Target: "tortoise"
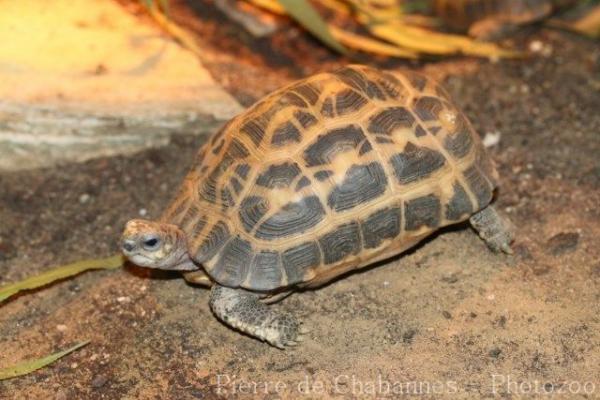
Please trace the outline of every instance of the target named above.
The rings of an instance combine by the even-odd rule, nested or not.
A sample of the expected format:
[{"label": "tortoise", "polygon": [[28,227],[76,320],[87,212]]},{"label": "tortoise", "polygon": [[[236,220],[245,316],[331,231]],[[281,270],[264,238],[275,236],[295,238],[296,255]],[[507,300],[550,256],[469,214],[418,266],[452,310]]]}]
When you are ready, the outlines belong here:
[{"label": "tortoise", "polygon": [[434,6],[436,15],[440,17],[448,27],[458,31],[468,32],[470,36],[484,40],[497,39],[514,30],[519,26],[539,21],[549,16],[555,7],[556,0],[435,0]]},{"label": "tortoise", "polygon": [[267,305],[297,289],[318,287],[345,273],[401,253],[441,227],[470,219],[471,224],[492,250],[509,253],[513,235],[508,221],[503,219],[491,204],[498,181],[498,174],[477,133],[443,88],[425,76],[412,72],[385,72],[367,66],[351,65],[329,73],[321,73],[293,83],[270,94],[230,121],[202,146],[177,195],[157,221],[134,219],[126,224],[121,241],[122,251],[128,259],[139,266],[181,271],[193,282],[211,286],[210,309],[223,323],[280,348],[298,344],[306,330],[292,314],[280,312]]}]

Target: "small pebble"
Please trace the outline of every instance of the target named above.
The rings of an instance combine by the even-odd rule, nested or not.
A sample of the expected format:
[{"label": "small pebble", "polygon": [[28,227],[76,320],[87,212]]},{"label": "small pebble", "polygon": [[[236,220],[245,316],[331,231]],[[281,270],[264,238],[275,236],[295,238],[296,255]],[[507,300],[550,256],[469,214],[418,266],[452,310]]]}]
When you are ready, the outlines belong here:
[{"label": "small pebble", "polygon": [[404,343],[411,343],[413,339],[417,332],[415,329],[410,329],[405,332],[404,333],[402,337]]},{"label": "small pebble", "polygon": [[547,265],[536,265],[532,267],[532,270],[533,274],[537,276],[541,276],[547,274],[552,269]]},{"label": "small pebble", "polygon": [[60,324],[56,326],[56,328],[58,331],[63,332],[67,330],[67,326],[63,324]]},{"label": "small pebble", "polygon": [[452,319],[452,317],[451,313],[445,310],[442,313],[443,317],[447,319]]},{"label": "small pebble", "polygon": [[98,375],[94,377],[91,382],[91,386],[94,388],[99,388],[103,386],[107,383],[108,380],[106,376],[102,375]]},{"label": "small pebble", "polygon": [[68,288],[71,292],[78,292],[82,289],[81,288],[77,283],[73,283],[69,285]]},{"label": "small pebble", "polygon": [[452,275],[444,276],[443,276],[440,280],[445,283],[456,283],[459,279],[457,275],[458,274],[450,274]]},{"label": "small pebble", "polygon": [[89,194],[85,193],[81,195],[80,194],[79,201],[82,205],[83,204],[87,203],[90,199],[91,196]]},{"label": "small pebble", "polygon": [[502,351],[500,348],[494,348],[490,350],[488,354],[489,354],[489,356],[494,358],[498,358]]},{"label": "small pebble", "polygon": [[541,52],[544,46],[542,42],[538,40],[533,40],[535,41],[530,42],[529,46],[529,50],[536,53]]},{"label": "small pebble", "polygon": [[139,210],[138,213],[139,215],[143,217],[147,215],[147,210],[144,208],[143,208]]},{"label": "small pebble", "polygon": [[507,318],[505,316],[501,316],[496,320],[496,324],[500,327],[504,328],[506,324]]},{"label": "small pebble", "polygon": [[522,260],[531,260],[534,258],[533,257],[529,249],[526,245],[522,244],[518,244],[513,246],[513,250],[516,256]]},{"label": "small pebble", "polygon": [[549,44],[545,44],[544,42],[537,40],[535,40],[529,43],[529,49],[531,52],[541,54],[542,56],[547,57],[551,56],[553,52],[553,47]]},{"label": "small pebble", "polygon": [[115,299],[120,303],[129,303],[131,300],[132,299],[128,296],[122,296]]},{"label": "small pebble", "polygon": [[495,146],[500,142],[501,137],[501,133],[500,131],[497,131],[493,132],[486,132],[486,133],[483,139],[483,145],[487,148],[489,148]]},{"label": "small pebble", "polygon": [[547,245],[550,249],[551,254],[555,256],[561,255],[567,253],[574,251],[577,247],[579,240],[579,233],[575,232],[562,232],[555,235],[548,240]]}]

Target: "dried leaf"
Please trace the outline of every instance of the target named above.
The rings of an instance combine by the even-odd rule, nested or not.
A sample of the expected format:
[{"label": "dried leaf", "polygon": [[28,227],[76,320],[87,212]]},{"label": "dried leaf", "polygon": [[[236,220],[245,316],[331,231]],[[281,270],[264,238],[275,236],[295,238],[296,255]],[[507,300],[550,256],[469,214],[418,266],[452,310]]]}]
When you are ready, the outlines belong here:
[{"label": "dried leaf", "polygon": [[245,0],[253,4],[258,7],[265,9],[275,14],[282,15],[286,15],[286,11],[280,3],[276,0]]},{"label": "dried leaf", "polygon": [[439,33],[397,22],[398,23],[380,24],[375,24],[367,26],[370,31],[374,35],[397,45],[403,47],[424,53],[444,55],[442,54],[453,54],[461,52],[465,54],[490,57],[518,57],[520,53],[513,51],[503,49],[495,44],[476,41],[464,36]]},{"label": "dried leaf", "polygon": [[121,267],[124,263],[123,257],[120,255],[110,257],[101,259],[93,259],[80,261],[70,264],[58,267],[16,283],[7,285],[0,287],[0,302],[21,291],[38,288],[59,280],[73,276],[85,271],[95,269],[115,269]]},{"label": "dried leaf", "polygon": [[367,37],[343,30],[334,26],[330,26],[331,32],[336,39],[348,47],[361,51],[373,53],[388,56],[403,58],[417,58],[418,54],[415,52],[407,49],[403,49],[393,45]]},{"label": "dried leaf", "polygon": [[[400,4],[395,0],[344,0],[346,4],[353,10],[355,19],[368,30],[372,35],[389,43],[383,42],[352,33],[330,25],[328,32],[341,43],[350,48],[385,55],[398,57],[415,58],[420,53],[438,55],[447,55],[460,53],[493,58],[523,56],[518,52],[501,48],[495,44],[477,41],[464,36],[440,33],[414,25],[415,21],[420,25],[432,25],[436,21],[432,19],[415,19],[403,13]],[[300,3],[309,4],[305,1],[279,0],[280,4],[275,0],[246,0],[258,6],[281,15],[292,14],[285,4],[289,3],[301,8]],[[344,11],[341,0],[321,0],[325,6],[331,9]],[[315,12],[320,21],[326,25]],[[348,16],[347,12],[342,14]]]},{"label": "dried leaf", "polygon": [[341,15],[347,16],[351,15],[351,8],[348,3],[347,3],[342,0],[320,0],[319,3],[325,7],[330,9]]},{"label": "dried leaf", "polygon": [[88,344],[89,340],[78,344],[70,348],[50,355],[39,359],[25,361],[10,367],[0,369],[0,380],[4,380],[13,378],[28,374],[34,371],[44,367],[82,347]]},{"label": "dried leaf", "polygon": [[401,21],[402,23],[413,26],[416,26],[429,29],[439,29],[442,25],[441,21],[437,18],[418,14],[406,14],[402,16]]},{"label": "dried leaf", "polygon": [[318,38],[324,43],[330,47],[343,54],[347,53],[346,48],[339,43],[333,36],[329,30],[328,26],[319,14],[307,0],[278,0],[285,9],[289,15],[299,23],[306,29]]},{"label": "dried leaf", "polygon": [[168,33],[182,46],[196,55],[201,57],[202,53],[195,40],[187,31],[173,22],[155,5],[147,8],[152,17],[159,26]]},{"label": "dried leaf", "polygon": [[396,0],[380,0],[376,1],[370,0],[346,0],[355,10],[359,14],[365,16],[370,22],[383,23],[394,21],[399,21],[403,15],[403,10],[401,4]]}]

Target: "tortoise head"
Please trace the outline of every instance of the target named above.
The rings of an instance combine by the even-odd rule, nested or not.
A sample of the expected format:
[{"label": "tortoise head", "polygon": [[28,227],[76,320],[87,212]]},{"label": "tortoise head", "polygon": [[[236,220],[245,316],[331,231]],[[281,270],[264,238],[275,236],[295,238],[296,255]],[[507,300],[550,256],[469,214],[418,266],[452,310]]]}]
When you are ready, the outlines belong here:
[{"label": "tortoise head", "polygon": [[188,253],[185,233],[175,225],[138,219],[128,221],[121,238],[121,248],[124,255],[132,262],[140,266],[159,269],[188,271],[198,269],[198,268],[191,260]]}]

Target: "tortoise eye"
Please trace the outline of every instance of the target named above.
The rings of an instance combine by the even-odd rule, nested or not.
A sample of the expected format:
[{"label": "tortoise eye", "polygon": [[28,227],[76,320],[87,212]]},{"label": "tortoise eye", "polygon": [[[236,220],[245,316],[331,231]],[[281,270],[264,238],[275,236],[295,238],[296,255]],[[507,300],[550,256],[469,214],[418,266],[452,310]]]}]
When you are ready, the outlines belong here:
[{"label": "tortoise eye", "polygon": [[151,237],[144,240],[143,245],[145,249],[151,250],[155,249],[158,245],[159,243],[159,239],[155,237]]}]

